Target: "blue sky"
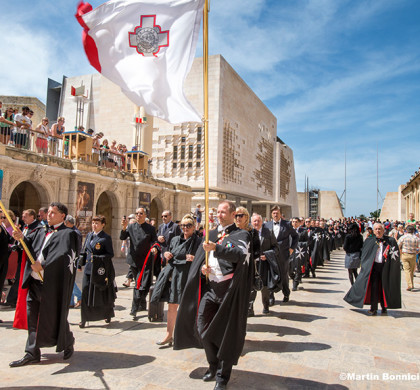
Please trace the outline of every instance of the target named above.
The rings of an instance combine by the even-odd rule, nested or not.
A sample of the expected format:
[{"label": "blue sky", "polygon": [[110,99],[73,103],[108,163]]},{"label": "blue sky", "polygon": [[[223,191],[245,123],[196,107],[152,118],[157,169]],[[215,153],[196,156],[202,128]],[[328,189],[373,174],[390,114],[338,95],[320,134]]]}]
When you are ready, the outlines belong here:
[{"label": "blue sky", "polygon": [[[309,176],[310,184],[323,190],[335,190],[340,197],[344,188],[344,150],[347,149],[347,215],[368,214],[376,208],[376,147],[379,147],[379,187],[383,196],[388,192],[397,191],[399,185],[405,183],[420,164],[420,0],[228,0],[211,0],[210,25],[210,54],[222,54],[276,116],[278,121],[278,135],[293,149],[298,191],[304,190],[304,175]],[[81,43],[81,29],[74,17],[77,1],[68,0],[40,1],[17,0],[2,6],[0,74],[1,94],[36,96],[45,102],[47,77],[60,81],[63,75],[70,76],[95,72],[86,60]],[[95,8],[103,1],[90,1]],[[196,54],[201,56],[201,39]]]}]

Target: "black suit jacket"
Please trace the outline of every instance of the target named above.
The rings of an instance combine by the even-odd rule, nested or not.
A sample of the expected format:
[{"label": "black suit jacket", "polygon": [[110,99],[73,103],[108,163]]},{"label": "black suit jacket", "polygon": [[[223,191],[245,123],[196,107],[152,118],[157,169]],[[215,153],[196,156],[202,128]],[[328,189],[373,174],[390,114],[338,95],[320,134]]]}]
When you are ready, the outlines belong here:
[{"label": "black suit jacket", "polygon": [[79,264],[80,265],[85,265],[84,273],[91,274],[92,270],[92,264],[93,256],[98,256],[104,259],[111,259],[114,255],[112,240],[110,236],[102,230],[95,237],[93,232],[88,233],[82,251],[82,257],[85,263]]},{"label": "black suit jacket", "polygon": [[[285,258],[281,260],[287,260],[289,257],[289,248],[294,249],[296,248],[298,241],[298,234],[293,228],[288,221],[282,219],[278,222],[280,222],[280,227],[278,235],[276,238],[280,248],[280,256]],[[270,221],[265,224],[265,227],[272,231],[274,234],[274,226],[273,221]],[[291,238],[291,244],[290,241],[290,236]]]},{"label": "black suit jacket", "polygon": [[175,236],[179,236],[181,234],[181,230],[179,226],[175,223],[172,221],[170,221],[168,228],[164,231],[165,224],[162,223],[158,228],[157,237],[162,236],[166,239],[163,243],[159,242],[161,246],[161,250],[162,256],[163,257],[164,252],[168,251],[171,241]]}]

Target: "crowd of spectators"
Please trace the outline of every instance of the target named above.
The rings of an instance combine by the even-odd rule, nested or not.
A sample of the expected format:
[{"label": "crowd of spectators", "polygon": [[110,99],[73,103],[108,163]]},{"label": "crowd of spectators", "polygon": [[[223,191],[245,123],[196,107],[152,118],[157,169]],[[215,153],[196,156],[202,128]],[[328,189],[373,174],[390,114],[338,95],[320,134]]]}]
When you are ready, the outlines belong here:
[{"label": "crowd of spectators", "polygon": [[[29,150],[39,153],[54,155],[59,157],[68,157],[68,146],[67,141],[63,141],[63,135],[65,130],[65,117],[59,117],[56,122],[51,125],[48,118],[44,117],[38,125],[33,124],[32,120],[33,112],[29,107],[24,106],[20,113],[17,108],[9,107],[2,109],[2,102],[0,102],[0,143],[17,148]],[[121,170],[125,170],[130,168],[130,162],[126,155],[128,150],[126,145],[122,144],[118,144],[116,140],[108,141],[102,132],[96,132],[92,129],[85,130],[84,126],[80,126],[76,129],[93,138],[92,155],[92,162],[99,166],[109,168]],[[136,146],[131,149],[136,151]],[[64,156],[62,154],[64,145]]]}]

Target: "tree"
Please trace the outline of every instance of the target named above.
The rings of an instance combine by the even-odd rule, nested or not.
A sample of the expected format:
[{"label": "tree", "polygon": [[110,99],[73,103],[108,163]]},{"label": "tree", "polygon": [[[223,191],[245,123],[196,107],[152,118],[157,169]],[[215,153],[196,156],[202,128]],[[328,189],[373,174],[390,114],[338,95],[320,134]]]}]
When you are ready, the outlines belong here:
[{"label": "tree", "polygon": [[377,209],[379,210],[376,210],[372,212],[370,212],[370,217],[372,218],[379,219],[380,213],[381,213],[381,209]]}]

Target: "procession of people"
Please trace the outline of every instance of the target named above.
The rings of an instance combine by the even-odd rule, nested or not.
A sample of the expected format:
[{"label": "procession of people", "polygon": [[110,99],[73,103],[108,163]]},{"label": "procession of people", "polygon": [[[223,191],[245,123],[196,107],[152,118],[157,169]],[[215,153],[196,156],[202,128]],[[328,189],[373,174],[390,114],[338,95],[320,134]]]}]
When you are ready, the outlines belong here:
[{"label": "procession of people", "polygon": [[[394,222],[387,230],[381,222],[372,223],[352,218],[337,221],[312,218],[293,217],[289,223],[277,205],[271,209],[271,221],[263,223],[263,217],[229,201],[222,201],[212,217],[216,227],[208,232],[208,241],[200,233],[194,213],[183,216],[180,222],[175,223],[171,210],[162,211],[162,223],[157,229],[147,221],[148,209],[139,206],[130,222],[123,216],[119,239],[127,241],[127,263],[135,283],[130,314],[136,319],[137,312],[151,309],[153,305],[167,303],[167,327],[165,337],[156,343],[160,346],[173,346],[175,350],[204,347],[208,368],[202,379],[206,381],[216,380],[215,390],[225,389],[229,381],[233,366],[237,364],[245,342],[247,318],[255,316],[254,304],[260,290],[264,316],[270,315],[270,306],[277,304],[275,293],[283,292],[282,304],[288,304],[292,293],[298,295],[306,278],[317,278],[316,270],[329,262],[332,251],[343,248],[346,253],[344,267],[349,271],[350,289],[344,298],[347,303],[360,308],[370,305],[367,315],[376,316],[380,303],[382,316],[389,310],[401,308],[401,263],[403,265],[408,291],[414,291],[413,276],[420,245],[416,223],[408,222],[399,229],[400,222]],[[29,330],[23,358],[10,362],[10,368],[39,363],[41,356],[41,348],[55,346],[58,353],[64,351],[63,359],[70,359],[74,352],[74,338],[67,319],[77,271],[83,271],[80,329],[87,328],[91,322],[104,320],[108,325],[114,316],[117,293],[116,275],[113,263],[114,251],[111,237],[104,231],[107,221],[103,215],[92,217],[92,230],[84,239],[83,245],[65,205],[53,201],[47,210],[46,221],[39,222],[33,209],[24,210],[22,214],[24,225],[13,229],[1,211],[0,243],[2,251],[0,274],[3,288],[7,272],[7,259],[13,250],[19,252],[19,269],[11,295],[16,291],[16,309],[14,327]],[[25,243],[34,260],[33,265],[21,243]],[[146,299],[150,289],[149,308]],[[9,218],[15,215],[7,210]],[[373,234],[367,231],[373,227]]]}]

